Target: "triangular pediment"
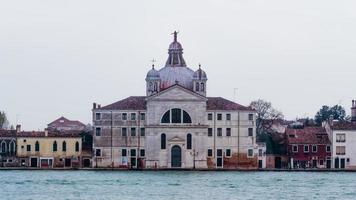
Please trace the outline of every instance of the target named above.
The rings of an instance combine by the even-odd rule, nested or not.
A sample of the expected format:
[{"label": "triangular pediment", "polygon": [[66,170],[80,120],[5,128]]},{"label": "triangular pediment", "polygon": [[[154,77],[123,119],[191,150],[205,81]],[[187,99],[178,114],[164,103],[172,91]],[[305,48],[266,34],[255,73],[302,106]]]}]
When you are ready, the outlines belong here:
[{"label": "triangular pediment", "polygon": [[187,89],[179,85],[175,85],[165,90],[151,96],[146,99],[151,100],[183,100],[202,101],[207,101],[207,98],[201,95]]},{"label": "triangular pediment", "polygon": [[177,136],[174,137],[168,140],[170,142],[185,142],[185,140]]}]

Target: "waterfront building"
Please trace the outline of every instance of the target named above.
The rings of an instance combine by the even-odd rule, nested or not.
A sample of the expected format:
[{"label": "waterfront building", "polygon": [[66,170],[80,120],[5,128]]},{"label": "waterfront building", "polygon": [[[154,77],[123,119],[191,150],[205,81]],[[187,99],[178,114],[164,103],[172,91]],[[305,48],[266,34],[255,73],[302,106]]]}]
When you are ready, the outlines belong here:
[{"label": "waterfront building", "polygon": [[17,156],[20,162],[20,166],[29,167],[52,168],[77,168],[81,167],[80,164],[81,157],[82,139],[79,132],[72,132],[74,131],[66,132],[40,131],[22,131],[16,133],[17,145]]},{"label": "waterfront building", "polygon": [[62,116],[62,117],[59,118],[48,124],[47,127],[48,130],[68,131],[81,131],[85,129],[86,127],[86,125],[81,122],[77,120],[70,120]]},{"label": "waterfront building", "polygon": [[93,148],[94,152],[93,167],[167,168],[190,168],[213,169],[217,168],[234,169],[238,168],[253,169],[258,168],[258,153],[259,149],[256,143],[255,111],[251,108],[220,97],[208,97],[207,73],[200,67],[195,71],[188,67],[183,57],[183,47],[177,40],[177,32],[175,32],[173,42],[169,45],[168,56],[165,66],[157,70],[153,64],[146,77],[146,96],[132,96],[103,107],[95,103],[93,105],[93,123],[94,133]]},{"label": "waterfront building", "polygon": [[0,167],[9,167],[18,166],[18,161],[16,155],[16,130],[4,130],[0,129]]},{"label": "waterfront building", "polygon": [[324,124],[330,138],[332,142],[332,167],[336,169],[356,169],[356,110],[356,100],[352,100],[351,115],[351,121],[340,121],[332,120]]},{"label": "waterfront building", "polygon": [[302,127],[288,127],[286,130],[287,150],[287,154],[290,159],[290,167],[295,169],[296,168],[331,168],[331,143],[325,128],[312,126],[308,127],[300,126]]}]

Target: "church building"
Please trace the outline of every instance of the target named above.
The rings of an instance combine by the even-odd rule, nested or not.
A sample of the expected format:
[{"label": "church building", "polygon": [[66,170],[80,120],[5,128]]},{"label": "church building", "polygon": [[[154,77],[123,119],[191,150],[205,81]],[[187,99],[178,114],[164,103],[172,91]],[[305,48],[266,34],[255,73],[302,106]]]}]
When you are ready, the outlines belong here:
[{"label": "church building", "polygon": [[259,151],[256,141],[256,130],[255,111],[249,107],[241,105],[221,97],[207,97],[208,81],[206,72],[200,67],[195,70],[188,67],[183,57],[183,47],[177,40],[177,32],[174,32],[174,38],[168,49],[168,58],[164,67],[156,70],[153,64],[146,77],[146,96],[131,96],[106,106],[101,106],[97,103],[93,103],[93,126],[94,130],[93,143],[93,167],[104,168],[120,168],[161,169],[174,168],[197,169],[255,169],[262,165],[258,157]]}]

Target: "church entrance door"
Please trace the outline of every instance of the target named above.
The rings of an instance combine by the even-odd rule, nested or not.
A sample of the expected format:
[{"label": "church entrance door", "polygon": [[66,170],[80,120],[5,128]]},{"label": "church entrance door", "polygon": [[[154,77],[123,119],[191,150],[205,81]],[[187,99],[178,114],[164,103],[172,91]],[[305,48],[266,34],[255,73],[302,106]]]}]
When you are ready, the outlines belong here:
[{"label": "church entrance door", "polygon": [[171,167],[181,167],[181,147],[180,147],[177,145],[176,145],[172,147],[171,152]]}]

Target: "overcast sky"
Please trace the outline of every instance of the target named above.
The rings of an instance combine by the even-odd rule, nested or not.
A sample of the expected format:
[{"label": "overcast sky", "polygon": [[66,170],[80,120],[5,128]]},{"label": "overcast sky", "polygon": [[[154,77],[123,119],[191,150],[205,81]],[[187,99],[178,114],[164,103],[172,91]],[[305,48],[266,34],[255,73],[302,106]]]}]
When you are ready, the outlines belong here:
[{"label": "overcast sky", "polygon": [[281,110],[288,120],[307,116],[313,117],[322,104],[331,105],[340,104],[345,107],[348,114],[352,98],[356,98],[356,1],[299,0],[295,1],[279,0],[257,1],[253,0],[145,1],[98,1],[78,0],[58,1],[39,0],[2,1],[0,8],[0,71],[1,77],[0,110],[7,112],[10,124],[20,123],[25,130],[44,129],[48,123],[61,116],[90,123],[92,103],[97,102],[105,105],[132,95],[145,95],[145,76],[150,67],[152,58],[156,59],[157,68],[162,67],[167,59],[167,51],[174,29],[179,31],[178,40],[183,46],[185,59],[189,67],[195,70],[200,62],[208,77],[208,95],[234,99],[234,88],[238,88],[236,100],[240,104],[247,105],[253,100],[261,98],[272,102],[273,106]]}]

